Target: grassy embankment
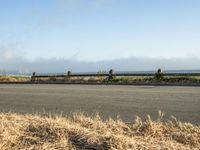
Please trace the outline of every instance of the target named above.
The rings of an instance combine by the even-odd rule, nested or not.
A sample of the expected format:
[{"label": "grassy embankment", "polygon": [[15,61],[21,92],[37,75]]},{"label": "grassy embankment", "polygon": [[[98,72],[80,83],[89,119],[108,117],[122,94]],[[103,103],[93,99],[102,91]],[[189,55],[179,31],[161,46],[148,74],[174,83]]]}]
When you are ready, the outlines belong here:
[{"label": "grassy embankment", "polygon": [[152,149],[152,150],[159,149],[181,150],[200,149],[200,126],[196,126],[189,123],[182,123],[173,118],[167,122],[163,122],[162,119],[163,114],[161,112],[158,120],[152,121],[148,115],[146,120],[141,120],[138,116],[134,123],[125,123],[119,119],[115,120],[110,119],[104,122],[98,115],[94,117],[87,117],[81,114],[75,114],[71,117],[43,117],[36,115],[26,115],[7,113],[0,113],[0,150],[21,149],[29,149],[34,150],[43,149],[47,150],[56,149],[64,150],[81,149],[106,150],[120,150],[135,149],[139,150]]},{"label": "grassy embankment", "polygon": [[173,76],[175,77],[171,76],[166,76],[161,79],[158,79],[152,76],[153,77],[143,77],[137,76],[139,77],[115,77],[111,80],[108,82],[113,82],[130,83],[137,83],[141,82],[152,83],[160,82],[167,83],[200,83],[200,77],[198,76],[194,77],[190,76]]},{"label": "grassy embankment", "polygon": [[[80,77],[73,77],[64,79],[65,80],[65,81],[76,82],[86,82],[108,83],[106,82],[115,83],[200,83],[200,76],[173,76],[165,76],[161,79],[158,79],[153,76],[147,77],[142,76],[128,77],[115,77],[114,75],[113,79],[109,79],[106,77],[92,77],[88,78]],[[31,78],[29,77],[11,76],[0,76],[0,82],[26,82],[31,81]],[[45,81],[47,82],[49,81],[64,80],[62,79],[57,79],[52,77],[48,77],[50,78],[42,78],[35,80],[38,81]]]},{"label": "grassy embankment", "polygon": [[15,76],[0,76],[0,82],[25,82],[30,81],[31,78],[29,77]]}]

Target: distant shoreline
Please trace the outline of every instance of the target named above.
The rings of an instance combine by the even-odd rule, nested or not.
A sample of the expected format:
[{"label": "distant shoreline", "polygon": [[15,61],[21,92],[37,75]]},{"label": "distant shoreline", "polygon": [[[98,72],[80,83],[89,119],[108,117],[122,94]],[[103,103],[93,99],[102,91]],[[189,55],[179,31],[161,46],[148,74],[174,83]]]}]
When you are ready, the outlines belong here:
[{"label": "distant shoreline", "polygon": [[[0,76],[24,76],[31,77],[32,75],[32,73],[17,73],[15,70],[14,72],[10,71],[1,71],[0,69]],[[192,70],[164,70],[164,73],[200,73],[200,70],[199,69],[196,69]],[[155,70],[148,70],[150,71],[146,70],[148,71],[114,71],[117,73],[139,73],[137,74],[144,73],[155,73]],[[63,72],[54,73],[50,72],[46,73],[42,72],[37,72],[38,75],[53,74],[53,75],[66,74]],[[74,73],[81,74],[88,73],[88,74],[92,73],[96,73],[99,71],[94,72],[96,71],[92,71],[80,72],[74,71],[76,72],[72,72]]]}]

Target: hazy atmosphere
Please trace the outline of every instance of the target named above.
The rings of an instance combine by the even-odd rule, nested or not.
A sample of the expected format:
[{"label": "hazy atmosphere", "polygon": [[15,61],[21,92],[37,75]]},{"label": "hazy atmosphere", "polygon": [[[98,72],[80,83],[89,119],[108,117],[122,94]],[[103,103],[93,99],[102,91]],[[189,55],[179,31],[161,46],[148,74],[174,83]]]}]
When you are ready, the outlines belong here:
[{"label": "hazy atmosphere", "polygon": [[92,71],[107,70],[111,68],[122,71],[147,70],[154,70],[160,67],[167,70],[200,69],[200,10],[200,1],[196,0],[170,0],[166,1],[156,0],[149,1],[149,0],[140,1],[136,0],[41,0],[28,1],[26,0],[15,1],[11,0],[0,0],[0,70],[20,70],[23,72],[63,72],[67,70],[78,71]]},{"label": "hazy atmosphere", "polygon": [[29,150],[113,150],[142,150],[146,149],[153,150],[200,150],[200,43],[200,0],[0,0],[0,126],[0,150],[18,149]]}]

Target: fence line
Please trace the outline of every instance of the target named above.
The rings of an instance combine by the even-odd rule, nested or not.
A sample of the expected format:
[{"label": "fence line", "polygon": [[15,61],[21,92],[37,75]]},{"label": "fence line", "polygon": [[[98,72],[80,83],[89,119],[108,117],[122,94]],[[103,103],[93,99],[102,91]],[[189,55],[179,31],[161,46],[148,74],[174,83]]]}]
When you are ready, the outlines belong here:
[{"label": "fence line", "polygon": [[37,75],[36,72],[33,72],[32,79],[45,78],[53,77],[56,78],[75,77],[106,77],[111,78],[115,76],[115,77],[132,76],[132,77],[137,76],[145,76],[143,77],[155,76],[157,74],[162,74],[164,76],[200,76],[200,73],[165,73],[160,69],[158,69],[158,71],[154,73],[117,73],[116,71],[116,74],[112,68],[108,73],[73,73],[70,71],[69,71],[65,74],[56,75],[52,74],[46,75]]}]

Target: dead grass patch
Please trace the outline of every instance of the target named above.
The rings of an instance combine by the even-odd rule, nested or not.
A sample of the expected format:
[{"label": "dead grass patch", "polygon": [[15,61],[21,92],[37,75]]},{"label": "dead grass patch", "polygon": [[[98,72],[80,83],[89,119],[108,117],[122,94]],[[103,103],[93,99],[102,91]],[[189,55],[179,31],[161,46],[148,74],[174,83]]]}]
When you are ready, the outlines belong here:
[{"label": "dead grass patch", "polygon": [[0,82],[25,82],[30,81],[30,78],[28,77],[23,77],[9,76],[0,76]]},{"label": "dead grass patch", "polygon": [[133,123],[124,123],[121,119],[115,120],[111,119],[104,121],[97,115],[94,117],[88,117],[80,113],[75,114],[71,117],[43,117],[36,115],[25,115],[10,113],[0,113],[0,150],[24,149],[33,150],[48,150],[53,149],[66,150],[81,149],[104,150],[120,150],[137,149],[141,150],[150,149],[170,149],[179,150],[200,149],[200,126],[196,126],[189,123],[182,123],[173,118],[167,122],[163,122],[159,119],[153,122],[149,116],[144,120],[138,117],[136,119]]}]

